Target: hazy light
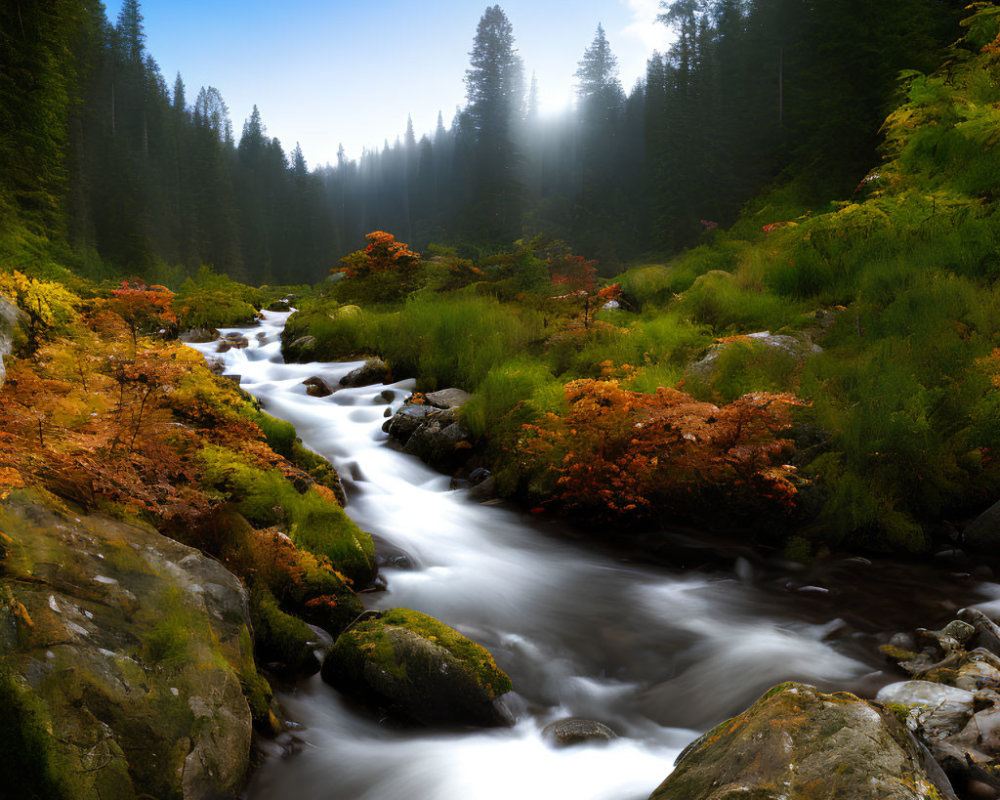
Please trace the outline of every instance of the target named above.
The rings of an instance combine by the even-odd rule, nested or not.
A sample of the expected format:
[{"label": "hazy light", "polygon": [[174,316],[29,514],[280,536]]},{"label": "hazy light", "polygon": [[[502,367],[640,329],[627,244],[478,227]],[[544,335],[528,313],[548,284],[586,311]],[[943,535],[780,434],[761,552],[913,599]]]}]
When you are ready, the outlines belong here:
[{"label": "hazy light", "polygon": [[[480,14],[493,0],[440,0],[431,4],[415,4],[401,0],[293,0],[278,6],[258,0],[142,0],[148,51],[156,59],[169,87],[180,71],[192,104],[200,86],[216,86],[228,105],[237,140],[254,104],[258,106],[269,135],[279,139],[287,153],[299,142],[310,167],[335,162],[340,142],[350,159],[402,136],[410,114],[417,138],[434,132],[439,110],[447,128],[465,99],[464,76]],[[537,75],[541,113],[548,115],[567,109],[575,95],[575,71],[600,22],[619,61],[621,83],[627,92],[644,73],[650,51],[667,47],[671,32],[656,20],[659,0],[502,0],[501,4],[510,19],[527,78]],[[121,0],[106,0],[107,17],[114,24],[121,7]]]}]

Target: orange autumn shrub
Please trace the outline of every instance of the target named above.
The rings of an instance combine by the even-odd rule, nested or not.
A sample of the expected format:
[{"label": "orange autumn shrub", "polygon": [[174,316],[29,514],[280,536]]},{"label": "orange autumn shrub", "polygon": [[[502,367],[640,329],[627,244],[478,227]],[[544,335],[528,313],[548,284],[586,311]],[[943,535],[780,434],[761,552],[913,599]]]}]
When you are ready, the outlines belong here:
[{"label": "orange autumn shrub", "polygon": [[661,514],[695,516],[698,505],[723,498],[730,510],[763,505],[785,512],[795,508],[794,468],[786,464],[793,447],[784,435],[790,424],[788,407],[802,404],[793,395],[753,393],[723,406],[698,401],[677,389],[660,388],[653,395],[624,390],[616,380],[576,380],[565,386],[566,415],[547,414],[538,424],[526,425],[522,447],[530,470],[546,475],[554,503],[567,510],[583,513],[593,519],[645,520]]}]

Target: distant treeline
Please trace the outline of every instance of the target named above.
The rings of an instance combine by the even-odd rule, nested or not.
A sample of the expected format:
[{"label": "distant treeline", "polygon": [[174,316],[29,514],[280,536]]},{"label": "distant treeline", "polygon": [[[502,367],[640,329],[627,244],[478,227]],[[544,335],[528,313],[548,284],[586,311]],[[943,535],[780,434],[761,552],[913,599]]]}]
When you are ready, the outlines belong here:
[{"label": "distant treeline", "polygon": [[208,263],[236,278],[254,282],[312,282],[321,278],[372,229],[389,230],[418,249],[437,241],[481,252],[537,232],[566,240],[575,251],[600,260],[606,269],[650,251],[670,251],[695,242],[704,229],[731,222],[745,204],[777,180],[806,203],[846,197],[878,159],[879,126],[894,100],[900,70],[932,70],[957,31],[964,0],[684,0],[664,4],[663,22],[677,32],[672,48],[649,59],[646,77],[625,93],[603,29],[580,51],[577,107],[558,119],[539,118],[534,81],[527,81],[510,23],[499,5],[487,8],[475,32],[466,79],[467,104],[446,127],[441,117],[436,130],[418,140],[410,124],[403,139],[351,162],[340,153],[337,164],[309,171],[298,145],[290,154],[268,134],[256,107],[236,140],[224,98],[212,87],[199,89],[191,105],[180,75],[170,88],[146,48],[139,0],[126,0],[115,25],[109,24],[100,0],[11,0],[0,5],[0,258],[16,261],[26,242],[57,239],[70,244],[84,268],[155,276]]}]

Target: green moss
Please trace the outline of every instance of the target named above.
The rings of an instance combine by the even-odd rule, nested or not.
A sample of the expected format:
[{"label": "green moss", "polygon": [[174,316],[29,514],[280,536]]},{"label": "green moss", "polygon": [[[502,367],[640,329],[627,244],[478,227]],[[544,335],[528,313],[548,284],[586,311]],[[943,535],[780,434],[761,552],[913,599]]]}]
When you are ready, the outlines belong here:
[{"label": "green moss", "polygon": [[263,433],[268,444],[273,450],[288,459],[293,459],[293,449],[297,439],[294,426],[290,423],[276,418],[262,411],[255,410],[249,415],[250,419],[258,425]]},{"label": "green moss", "polygon": [[897,718],[899,722],[905,725],[907,721],[911,709],[904,705],[897,703],[886,703],[883,707]]},{"label": "green moss", "polygon": [[300,439],[296,438],[292,445],[291,459],[294,464],[305,471],[317,483],[333,491],[340,505],[346,505],[346,498],[339,475],[329,461],[313,451],[304,446]]},{"label": "green moss", "polygon": [[257,310],[266,303],[268,296],[264,291],[233,281],[227,276],[214,273],[209,267],[203,266],[196,276],[186,279],[181,286],[174,300],[174,307],[177,311],[181,328],[209,328],[232,327],[253,322],[257,317]]},{"label": "green moss", "polygon": [[373,658],[390,669],[403,670],[403,665],[391,666],[396,660],[391,646],[385,638],[384,627],[389,626],[402,627],[446,649],[468,667],[479,683],[497,697],[513,689],[509,677],[498,669],[493,658],[486,649],[439,621],[425,614],[407,609],[392,609],[376,620],[362,621],[347,634],[363,642],[360,649],[368,649],[374,644]]},{"label": "green moss", "polygon": [[360,584],[367,584],[375,576],[374,546],[370,536],[359,528],[336,502],[332,502],[311,487],[301,494],[279,470],[262,471],[247,464],[239,454],[225,448],[208,446],[199,453],[203,483],[214,487],[225,497],[233,501],[240,512],[252,522],[262,526],[288,525],[290,535],[297,545],[310,552],[329,558],[335,569]]},{"label": "green moss", "polygon": [[242,690],[247,700],[255,726],[267,728],[271,715],[270,704],[274,695],[269,684],[258,672],[253,657],[253,644],[249,632],[245,630],[241,633],[240,648],[245,657],[241,659],[238,670],[238,676]]},{"label": "green moss", "polygon": [[51,723],[44,703],[5,668],[0,666],[0,744],[0,787],[17,788],[17,796],[26,800],[68,800],[74,796],[69,787],[69,776],[65,774],[65,766],[61,763],[51,731]]},{"label": "green moss", "polygon": [[284,612],[271,592],[262,586],[254,586],[250,592],[250,608],[254,629],[255,649],[259,660],[266,663],[275,662],[286,664],[294,671],[314,671],[318,666],[311,642],[314,636],[310,628],[303,621]]},{"label": "green moss", "polygon": [[100,548],[105,561],[112,569],[119,573],[138,575],[152,575],[152,570],[147,559],[143,557],[141,553],[123,541],[105,541]]},{"label": "green moss", "polygon": [[168,670],[176,670],[188,662],[192,656],[188,645],[190,632],[182,621],[175,619],[169,619],[158,623],[146,637],[143,642],[143,659],[150,664],[161,666]]}]

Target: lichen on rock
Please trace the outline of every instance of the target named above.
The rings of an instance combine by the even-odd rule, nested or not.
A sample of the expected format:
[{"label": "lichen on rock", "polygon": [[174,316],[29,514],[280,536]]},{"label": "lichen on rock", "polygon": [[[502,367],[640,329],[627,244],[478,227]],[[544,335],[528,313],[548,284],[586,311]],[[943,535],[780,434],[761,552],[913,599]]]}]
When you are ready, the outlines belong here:
[{"label": "lichen on rock", "polygon": [[787,682],[771,689],[745,712],[717,726],[688,747],[679,757],[675,770],[652,794],[650,800],[807,800],[836,797],[857,800],[954,800],[955,796],[944,773],[894,714],[845,692],[825,694],[810,686]]},{"label": "lichen on rock", "polygon": [[[141,796],[194,800],[235,796],[242,786],[249,763],[251,728],[250,702],[266,705],[270,693],[254,667],[246,594],[237,578],[215,561],[144,526],[76,512],[37,492],[17,491],[0,506],[0,522],[6,551],[0,574],[0,698],[8,739],[21,748],[22,761],[35,759],[52,798],[128,800]],[[0,786],[17,786],[24,776],[3,773],[17,768],[17,758],[0,763]]]}]

